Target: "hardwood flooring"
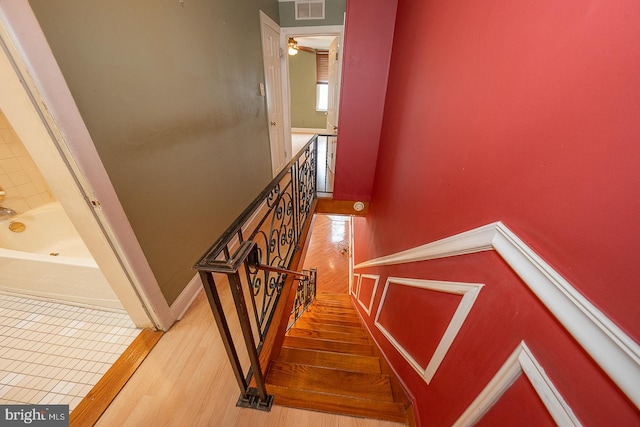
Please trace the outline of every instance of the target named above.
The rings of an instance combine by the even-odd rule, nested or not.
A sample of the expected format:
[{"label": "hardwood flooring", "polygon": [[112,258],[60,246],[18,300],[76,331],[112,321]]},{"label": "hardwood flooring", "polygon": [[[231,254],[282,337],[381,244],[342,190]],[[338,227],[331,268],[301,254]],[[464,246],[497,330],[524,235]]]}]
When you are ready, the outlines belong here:
[{"label": "hardwood flooring", "polygon": [[[239,391],[205,295],[201,292],[183,319],[175,324],[159,341],[145,360],[96,423],[99,427],[126,426],[144,427],[179,426],[246,426],[285,427],[290,426],[335,427],[392,427],[402,425],[394,422],[361,418],[297,409],[276,405],[268,412],[235,407]],[[374,357],[352,355],[367,372],[376,370]],[[232,310],[232,300],[227,285],[220,288],[220,297],[226,310]],[[284,351],[283,360],[297,360],[308,356],[304,349]],[[328,332],[347,333],[357,326],[348,318],[349,325],[326,326]],[[308,371],[316,376],[323,363],[332,363],[329,358]],[[237,325],[231,325],[233,335],[238,334]],[[305,322],[317,322],[317,318],[310,316]],[[286,338],[302,340],[309,339],[303,336]],[[321,398],[326,393],[314,391]],[[306,259],[313,263],[310,253]],[[322,294],[331,288],[322,288]],[[381,400],[386,405],[392,403]]]},{"label": "hardwood flooring", "polygon": [[307,269],[315,266],[318,272],[317,283],[317,293],[348,294],[349,272],[349,262],[350,220],[349,216],[327,215],[316,215],[311,238],[303,266]]}]

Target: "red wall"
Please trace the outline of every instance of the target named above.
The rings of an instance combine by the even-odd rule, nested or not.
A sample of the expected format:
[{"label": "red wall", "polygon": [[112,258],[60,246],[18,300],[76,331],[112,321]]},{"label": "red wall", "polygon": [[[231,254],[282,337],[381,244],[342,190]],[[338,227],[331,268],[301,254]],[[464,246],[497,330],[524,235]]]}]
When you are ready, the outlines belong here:
[{"label": "red wall", "polygon": [[[368,218],[358,221],[356,231],[356,263],[416,246],[496,221],[503,222],[637,342],[640,338],[640,262],[640,51],[640,3],[635,0],[505,2],[490,0],[472,2],[403,0],[398,3],[394,40],[377,164]],[[418,411],[423,425],[449,425],[467,407],[521,340],[525,340],[584,425],[639,425],[640,414],[494,252],[357,272],[382,275],[371,317],[375,314],[384,282],[389,275],[409,277],[486,283],[475,306],[432,383],[428,387],[367,320],[376,337],[418,402]],[[368,172],[361,159],[337,157],[343,170]],[[492,420],[504,410],[504,419],[512,419],[511,406],[502,404],[492,409]],[[343,103],[341,130],[347,126],[346,107]],[[411,315],[398,309],[396,322]],[[349,76],[345,75],[343,94],[347,93]],[[347,37],[356,18],[348,20]]]},{"label": "red wall", "polygon": [[338,139],[336,158],[336,171],[334,185],[334,198],[340,200],[354,200],[369,201],[371,196],[380,137],[394,26],[397,0],[348,0],[346,14]]}]

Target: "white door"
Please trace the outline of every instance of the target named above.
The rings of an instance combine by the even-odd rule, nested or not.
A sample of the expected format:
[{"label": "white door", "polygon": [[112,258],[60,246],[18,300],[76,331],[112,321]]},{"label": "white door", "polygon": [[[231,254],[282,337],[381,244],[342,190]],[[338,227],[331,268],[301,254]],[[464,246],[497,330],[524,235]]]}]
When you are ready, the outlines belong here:
[{"label": "white door", "polygon": [[279,43],[280,39],[280,30],[279,26],[263,13],[261,13],[261,25],[263,49],[263,59],[264,65],[268,123],[269,121],[269,134],[271,150],[272,170],[274,177],[286,164],[287,155],[284,140],[283,112],[282,93],[281,60],[281,52]]},{"label": "white door", "polygon": [[338,115],[340,88],[340,64],[339,55],[341,55],[339,41],[341,37],[336,37],[331,44],[329,48],[328,75],[328,99],[327,122],[327,134],[336,134],[338,129]]}]

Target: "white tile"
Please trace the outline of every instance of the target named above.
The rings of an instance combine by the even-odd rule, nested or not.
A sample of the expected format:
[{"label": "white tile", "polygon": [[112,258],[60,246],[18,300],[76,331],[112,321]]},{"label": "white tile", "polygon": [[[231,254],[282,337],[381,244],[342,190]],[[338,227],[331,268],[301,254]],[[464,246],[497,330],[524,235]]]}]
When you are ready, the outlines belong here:
[{"label": "white tile", "polygon": [[12,172],[7,174],[9,181],[12,185],[13,186],[17,186],[29,183],[31,182],[31,180],[27,174],[23,171],[15,171],[17,172]]},{"label": "white tile", "polygon": [[42,404],[57,404],[61,402],[61,401],[65,396],[61,394],[52,393],[48,393],[37,403]]},{"label": "white tile", "polygon": [[47,393],[51,391],[59,381],[51,378],[45,378],[45,382],[41,386],[40,390],[47,392]]},{"label": "white tile", "polygon": [[65,380],[72,382],[78,383],[82,383],[82,379],[86,374],[86,372],[78,371],[71,371],[67,377],[65,377]]},{"label": "white tile", "polygon": [[116,335],[110,334],[103,337],[102,342],[114,343],[118,342],[120,338],[120,335]]},{"label": "white tile", "polygon": [[20,373],[27,374],[29,374],[30,370],[30,364],[26,362],[20,362],[16,368],[16,371]]},{"label": "white tile", "polygon": [[82,400],[85,397],[83,396],[81,397],[74,397],[69,403],[69,407],[70,411],[73,411],[78,405]]},{"label": "white tile", "polygon": [[13,371],[15,366],[16,368],[20,362],[19,361],[11,360],[2,367],[8,371]]},{"label": "white tile", "polygon": [[109,369],[110,368],[112,364],[110,363],[101,363],[97,366],[96,367],[98,368],[97,373],[104,375]]},{"label": "white tile", "polygon": [[0,385],[0,398],[4,397],[4,396],[8,393],[15,387],[8,385]]},{"label": "white tile", "polygon": [[82,361],[82,364],[78,366],[77,370],[85,372],[94,372],[96,364],[100,363],[99,362],[89,361]]},{"label": "white tile", "polygon": [[65,328],[59,332],[58,331],[58,335],[61,335],[67,337],[71,337],[77,334],[78,332],[78,330],[74,328],[70,328],[68,327],[66,328]]},{"label": "white tile", "polygon": [[15,373],[16,372],[12,372],[4,376],[4,378],[0,379],[0,384],[13,386],[17,384],[24,379],[24,375]]},{"label": "white tile", "polygon": [[14,392],[12,396],[13,399],[24,402],[28,402],[29,396],[31,394],[33,394],[33,390],[24,388],[17,387],[12,391]]},{"label": "white tile", "polygon": [[68,394],[73,387],[76,386],[76,383],[65,381],[60,381],[50,392],[64,394]]},{"label": "white tile", "polygon": [[4,400],[13,403],[36,403],[41,402],[54,403],[59,399],[75,399],[76,405],[109,368],[132,339],[139,333],[126,314],[100,311],[41,300],[31,300],[0,293],[0,339],[2,343],[0,350],[0,386],[3,394],[10,394]]}]

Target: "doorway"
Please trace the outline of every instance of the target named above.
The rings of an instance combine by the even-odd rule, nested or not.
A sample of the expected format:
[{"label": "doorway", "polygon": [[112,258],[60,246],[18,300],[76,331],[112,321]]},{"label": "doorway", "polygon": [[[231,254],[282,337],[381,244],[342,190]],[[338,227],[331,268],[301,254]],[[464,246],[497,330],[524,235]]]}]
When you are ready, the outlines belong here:
[{"label": "doorway", "polygon": [[[139,328],[166,329],[175,319],[166,302],[161,296],[156,281],[144,276],[142,258],[132,257],[137,241],[130,230],[130,237],[121,230],[128,225],[123,212],[117,213],[119,203],[65,82],[27,2],[16,2],[2,7],[0,18],[0,106],[35,164],[89,250],[113,291],[131,319]],[[20,32],[11,30],[18,25]]]},{"label": "doorway", "polygon": [[285,109],[285,122],[288,130],[286,143],[292,145],[294,156],[296,147],[303,146],[300,141],[308,140],[314,133],[320,135],[318,142],[318,171],[319,195],[331,197],[333,189],[333,176],[338,135],[338,130],[343,42],[343,26],[320,26],[316,27],[293,27],[281,28],[281,42],[286,44],[295,43],[299,52],[292,56],[287,53],[283,68],[283,94]]}]

